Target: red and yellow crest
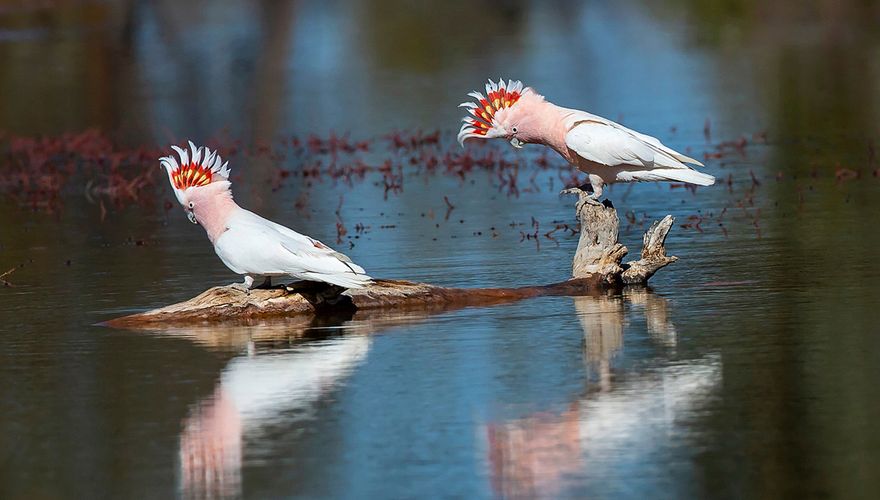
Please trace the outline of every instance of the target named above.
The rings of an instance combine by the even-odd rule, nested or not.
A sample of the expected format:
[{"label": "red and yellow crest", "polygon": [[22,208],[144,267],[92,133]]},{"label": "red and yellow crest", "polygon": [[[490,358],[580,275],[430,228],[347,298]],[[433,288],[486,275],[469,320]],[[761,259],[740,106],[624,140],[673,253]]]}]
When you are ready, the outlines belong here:
[{"label": "red and yellow crest", "polygon": [[182,166],[171,174],[171,182],[175,189],[184,190],[190,187],[197,187],[206,185],[210,183],[212,179],[212,174],[211,170],[201,165],[191,163]]},{"label": "red and yellow crest", "polygon": [[170,146],[177,152],[179,158],[172,154],[168,156],[160,158],[160,164],[165,168],[172,186],[179,201],[183,203],[182,192],[191,187],[202,187],[218,181],[228,180],[229,176],[228,162],[224,163],[216,151],[212,151],[206,147],[197,147],[189,141],[189,150],[174,145]]},{"label": "red and yellow crest", "polygon": [[476,98],[476,102],[466,102],[459,105],[468,109],[471,116],[463,118],[464,123],[458,135],[459,142],[471,137],[485,136],[493,126],[494,115],[501,109],[509,108],[515,104],[523,94],[524,88],[521,81],[507,81],[501,80],[496,84],[490,79],[486,86],[486,95],[475,91],[467,95]]}]

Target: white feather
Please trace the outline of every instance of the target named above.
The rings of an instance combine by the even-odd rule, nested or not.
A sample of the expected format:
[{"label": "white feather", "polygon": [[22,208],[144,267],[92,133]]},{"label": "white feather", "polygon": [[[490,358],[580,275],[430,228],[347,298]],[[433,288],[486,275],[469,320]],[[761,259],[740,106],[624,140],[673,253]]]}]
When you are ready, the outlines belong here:
[{"label": "white feather", "polygon": [[181,161],[181,166],[189,164],[189,156],[186,150],[175,145],[171,145],[171,148],[175,150],[179,154]]},{"label": "white feather", "polygon": [[213,164],[215,160],[217,152],[216,151],[212,152],[207,148],[205,148],[205,157],[202,164],[208,169],[212,169]]},{"label": "white feather", "polygon": [[626,182],[635,181],[674,181],[688,183],[703,186],[709,186],[714,184],[715,180],[714,176],[690,169],[671,168],[673,169],[658,169],[638,171],[631,172],[627,171],[620,172],[617,176],[619,180]]},{"label": "white feather", "polygon": [[[697,172],[686,163],[703,165],[697,161],[665,146],[656,138],[636,132],[610,120],[586,112],[574,110],[564,110],[569,113],[567,123],[569,130],[565,138],[566,145],[583,159],[593,163],[615,168],[617,173],[612,177],[616,181],[642,181],[673,180],[701,185],[712,185],[715,179],[710,175]],[[601,172],[590,171],[608,181],[612,180]],[[674,171],[680,171],[683,173],[670,173]]]},{"label": "white feather", "polygon": [[464,141],[470,138],[475,137],[480,137],[480,135],[475,133],[475,129],[469,122],[469,118],[465,118],[461,121],[465,122],[461,127],[457,137],[458,142],[463,146]]},{"label": "white feather", "polygon": [[523,91],[523,83],[518,80],[513,82],[513,86],[508,88],[510,91],[515,92],[522,93]]},{"label": "white feather", "polygon": [[347,257],[312,239],[236,206],[226,224],[228,228],[215,242],[215,251],[227,267],[239,274],[271,277],[288,276],[303,280],[321,281],[349,288],[359,288],[370,282],[371,278]]},{"label": "white feather", "polygon": [[192,163],[197,165],[201,165],[201,158],[202,148],[197,148],[192,141],[188,141],[192,152]]}]

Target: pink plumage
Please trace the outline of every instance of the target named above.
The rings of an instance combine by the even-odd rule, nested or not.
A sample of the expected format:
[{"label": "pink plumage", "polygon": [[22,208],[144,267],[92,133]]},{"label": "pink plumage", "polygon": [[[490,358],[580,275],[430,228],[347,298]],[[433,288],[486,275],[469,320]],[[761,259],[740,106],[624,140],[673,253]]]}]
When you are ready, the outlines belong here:
[{"label": "pink plumage", "polygon": [[233,199],[227,163],[223,163],[216,151],[212,152],[206,148],[198,148],[190,141],[190,150],[172,146],[179,156],[170,155],[160,159],[160,164],[165,168],[174,192],[191,222],[202,225],[218,256],[230,270],[245,276],[244,286],[250,289],[256,284],[269,283],[272,277],[292,277],[300,280],[324,282],[346,288],[359,288],[370,282],[371,278],[349,258],[318,241],[242,208]]},{"label": "pink plumage", "polygon": [[594,203],[601,196],[603,185],[618,182],[649,181],[675,181],[706,186],[714,184],[714,177],[697,171],[687,164],[702,165],[699,161],[679,153],[664,145],[656,138],[637,132],[605,118],[583,111],[561,107],[549,102],[530,87],[524,87],[521,82],[500,80],[497,84],[489,79],[485,95],[479,92],[469,93],[477,101],[461,103],[461,107],[467,108],[470,116],[465,117],[457,139],[463,145],[466,140],[503,138],[518,148],[529,143],[541,144],[552,148],[571,164],[589,176],[591,194],[590,198]]}]

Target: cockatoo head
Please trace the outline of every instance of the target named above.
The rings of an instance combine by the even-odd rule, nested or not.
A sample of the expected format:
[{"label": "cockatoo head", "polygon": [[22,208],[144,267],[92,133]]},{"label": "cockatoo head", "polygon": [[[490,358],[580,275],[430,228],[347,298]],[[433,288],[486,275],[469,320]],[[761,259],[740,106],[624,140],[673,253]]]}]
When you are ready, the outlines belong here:
[{"label": "cockatoo head", "polygon": [[197,224],[195,213],[197,204],[208,197],[229,191],[230,184],[228,180],[229,176],[228,162],[224,163],[216,151],[212,152],[206,147],[197,147],[190,141],[190,150],[173,145],[170,147],[179,154],[179,158],[173,154],[160,158],[160,165],[165,168],[170,182],[176,197],[185,210],[190,221]]},{"label": "cockatoo head", "polygon": [[470,115],[463,118],[463,124],[458,135],[458,142],[463,145],[466,140],[473,138],[487,139],[494,138],[503,138],[509,141],[513,146],[518,148],[537,137],[531,125],[532,120],[528,109],[533,102],[543,102],[543,97],[534,92],[530,87],[523,87],[522,81],[500,80],[497,84],[490,79],[486,86],[486,96],[476,91],[467,94],[477,100],[473,102],[464,102],[458,106],[467,108]]}]

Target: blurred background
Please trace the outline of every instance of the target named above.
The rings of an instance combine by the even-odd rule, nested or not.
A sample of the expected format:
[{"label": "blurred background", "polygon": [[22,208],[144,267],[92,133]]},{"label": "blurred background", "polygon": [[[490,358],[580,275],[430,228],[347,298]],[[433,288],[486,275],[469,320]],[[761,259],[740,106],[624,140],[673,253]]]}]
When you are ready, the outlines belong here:
[{"label": "blurred background", "polygon": [[[44,135],[97,126],[129,140],[165,142],[183,135],[201,140],[226,128],[245,139],[273,139],[279,134],[336,130],[371,136],[395,128],[452,128],[460,113],[453,105],[488,77],[521,79],[557,102],[586,107],[616,119],[620,114],[633,125],[666,115],[666,126],[701,127],[706,116],[739,132],[765,127],[818,136],[827,130],[866,129],[877,124],[877,3],[868,1],[751,2],[747,1],[665,2],[484,1],[466,2],[325,1],[97,2],[48,0],[33,2],[5,1],[2,6],[2,127],[9,132]],[[691,124],[691,114],[704,115]]]},{"label": "blurred background", "polygon": [[[870,1],[395,1],[6,1],[0,2],[0,456],[0,498],[126,497],[455,496],[480,497],[813,497],[876,498],[880,491],[879,397],[880,343],[876,335],[878,218],[880,211],[880,2]],[[579,180],[567,165],[535,146],[514,152],[505,144],[460,146],[454,142],[467,92],[481,89],[487,78],[518,78],[561,106],[580,108],[616,120],[703,160],[718,184],[694,191],[664,184],[616,186],[608,192],[622,216],[622,240],[636,255],[645,226],[669,212],[678,219],[666,246],[682,259],[652,280],[653,289],[578,298],[547,298],[494,308],[452,311],[430,317],[392,314],[128,333],[94,325],[107,319],[186,299],[213,285],[239,280],[218,261],[205,237],[179,210],[155,160],[173,143],[206,142],[229,158],[239,204],[343,250],[375,276],[419,280],[450,286],[515,286],[566,280],[577,239],[571,202],[556,193]]]}]

